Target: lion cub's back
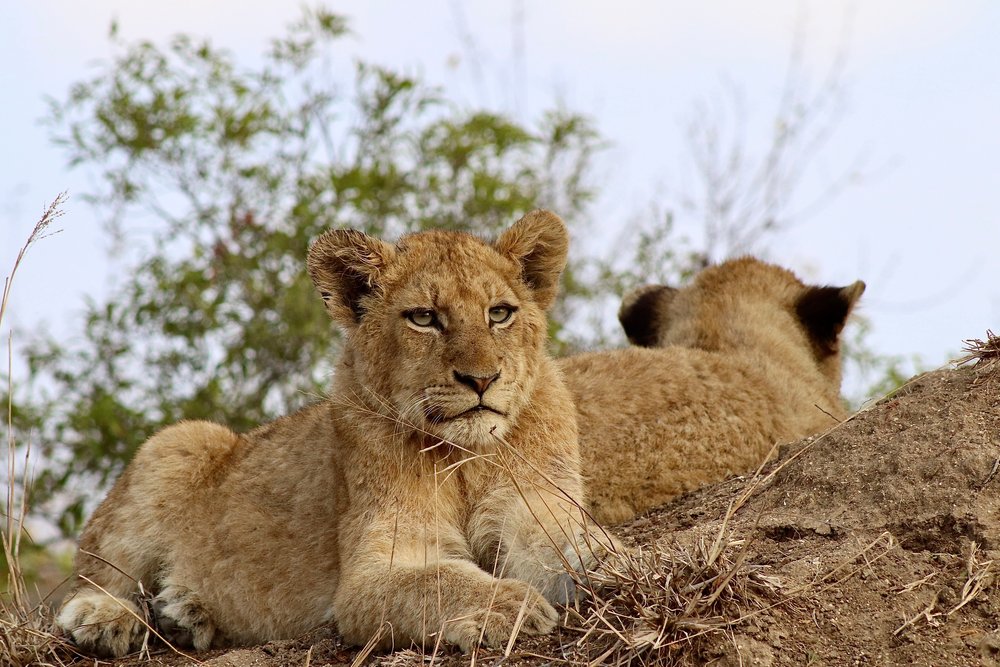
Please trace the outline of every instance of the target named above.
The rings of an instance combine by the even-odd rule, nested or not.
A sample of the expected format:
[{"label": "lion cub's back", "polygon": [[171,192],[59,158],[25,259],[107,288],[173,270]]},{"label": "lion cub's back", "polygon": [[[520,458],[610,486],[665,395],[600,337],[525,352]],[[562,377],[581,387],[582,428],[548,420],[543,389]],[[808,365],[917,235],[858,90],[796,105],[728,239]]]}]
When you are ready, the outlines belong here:
[{"label": "lion cub's back", "polygon": [[143,444],[132,463],[134,480],[157,485],[159,493],[166,495],[196,487],[216,484],[229,471],[240,444],[240,436],[224,426],[206,421],[183,421],[160,430]]},{"label": "lion cub's back", "polygon": [[773,443],[781,437],[785,418],[774,397],[775,390],[763,369],[754,368],[752,361],[681,347],[657,349],[633,348],[578,355],[561,360],[561,368],[576,402],[580,434],[580,445],[588,499],[597,519],[611,524],[707,483],[754,466],[762,460]]}]

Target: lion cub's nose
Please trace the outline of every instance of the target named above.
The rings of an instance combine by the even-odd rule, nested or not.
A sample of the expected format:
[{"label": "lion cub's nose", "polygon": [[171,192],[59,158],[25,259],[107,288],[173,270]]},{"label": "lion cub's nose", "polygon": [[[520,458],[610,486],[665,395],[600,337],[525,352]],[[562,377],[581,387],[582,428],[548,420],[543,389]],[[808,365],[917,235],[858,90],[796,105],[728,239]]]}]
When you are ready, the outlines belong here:
[{"label": "lion cub's nose", "polygon": [[499,376],[499,372],[491,376],[484,377],[464,374],[454,371],[454,376],[457,381],[471,388],[481,397],[487,389]]}]

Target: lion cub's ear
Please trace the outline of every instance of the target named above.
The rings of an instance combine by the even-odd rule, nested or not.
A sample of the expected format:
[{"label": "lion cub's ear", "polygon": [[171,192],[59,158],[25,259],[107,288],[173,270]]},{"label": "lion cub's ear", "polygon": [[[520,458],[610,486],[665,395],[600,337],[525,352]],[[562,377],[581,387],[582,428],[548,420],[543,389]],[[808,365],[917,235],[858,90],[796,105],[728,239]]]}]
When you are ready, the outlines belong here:
[{"label": "lion cub's ear", "polygon": [[867,287],[863,281],[858,281],[846,287],[822,286],[811,286],[806,288],[796,303],[796,313],[821,353],[828,355],[835,354],[839,351],[839,337],[854,306]]},{"label": "lion cub's ear", "polygon": [[667,310],[677,291],[676,289],[665,285],[645,285],[634,289],[625,295],[618,313],[618,318],[630,343],[643,347],[656,347],[659,341],[660,334],[667,323]]},{"label": "lion cub's ear", "polygon": [[522,279],[533,291],[536,303],[545,310],[551,306],[558,292],[560,276],[566,264],[569,240],[565,223],[554,213],[544,210],[534,210],[525,215],[499,237],[493,247],[502,255],[508,257],[520,265]]},{"label": "lion cub's ear", "polygon": [[311,246],[308,255],[307,266],[311,279],[322,297],[331,318],[347,327],[359,322],[366,311],[365,301],[377,288],[379,277],[395,254],[395,247],[356,230],[341,229],[324,232]]}]

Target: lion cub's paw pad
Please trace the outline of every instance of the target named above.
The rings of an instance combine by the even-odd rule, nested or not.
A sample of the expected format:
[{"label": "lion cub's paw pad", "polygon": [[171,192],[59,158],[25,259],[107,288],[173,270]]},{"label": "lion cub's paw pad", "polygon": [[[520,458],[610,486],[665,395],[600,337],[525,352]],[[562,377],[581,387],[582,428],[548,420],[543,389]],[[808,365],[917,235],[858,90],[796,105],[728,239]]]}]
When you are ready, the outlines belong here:
[{"label": "lion cub's paw pad", "polygon": [[88,593],[84,592],[77,595],[65,604],[57,618],[57,624],[72,636],[73,640],[86,652],[102,657],[122,657],[138,646],[145,629],[144,625],[139,619],[139,611],[133,603],[98,592]]},{"label": "lion cub's paw pad", "polygon": [[206,650],[210,648],[216,631],[215,626],[196,593],[182,586],[169,585],[160,592],[153,601],[152,605],[158,631],[162,637],[175,646],[193,648],[197,650]]}]

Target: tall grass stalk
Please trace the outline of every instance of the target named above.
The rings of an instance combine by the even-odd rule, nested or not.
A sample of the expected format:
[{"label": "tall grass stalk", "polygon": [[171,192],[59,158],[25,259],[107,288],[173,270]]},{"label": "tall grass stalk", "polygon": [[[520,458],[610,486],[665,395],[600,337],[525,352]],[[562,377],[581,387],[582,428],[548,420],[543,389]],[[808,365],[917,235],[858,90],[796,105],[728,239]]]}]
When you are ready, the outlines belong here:
[{"label": "tall grass stalk", "polygon": [[[18,494],[18,444],[14,429],[13,398],[13,334],[7,333],[7,435],[6,442],[7,484],[2,535],[3,552],[6,568],[6,591],[0,591],[0,664],[21,667],[29,665],[65,665],[73,653],[67,642],[54,632],[51,616],[43,604],[32,605],[26,585],[20,559],[22,536],[26,534],[25,524],[29,503],[30,477],[29,471],[30,443],[25,444],[20,489]],[[63,215],[62,207],[68,197],[63,191],[46,208],[17,255],[9,274],[5,277],[0,307],[0,331],[2,329],[16,274],[27,252],[36,242],[60,231],[51,229],[52,223]]]}]

